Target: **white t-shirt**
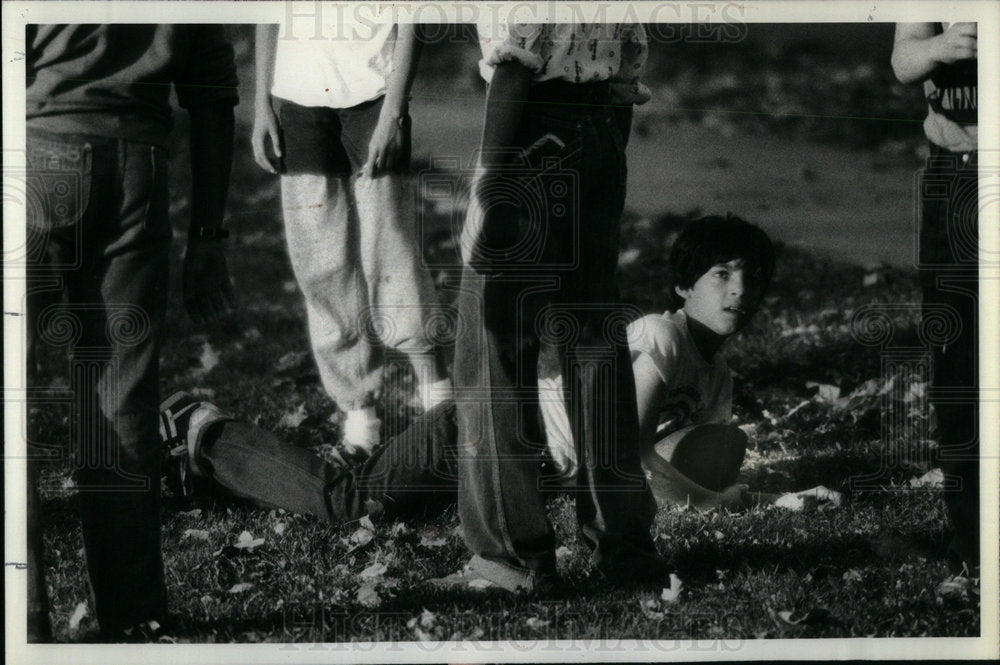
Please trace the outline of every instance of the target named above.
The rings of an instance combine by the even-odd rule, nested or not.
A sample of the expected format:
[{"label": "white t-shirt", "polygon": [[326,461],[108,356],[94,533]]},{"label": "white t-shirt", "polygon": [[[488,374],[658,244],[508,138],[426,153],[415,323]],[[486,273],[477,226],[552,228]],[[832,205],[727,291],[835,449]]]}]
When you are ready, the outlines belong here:
[{"label": "white t-shirt", "polygon": [[687,426],[713,423],[728,424],[732,416],[732,377],[726,361],[720,354],[716,354],[711,364],[705,360],[695,346],[688,328],[686,315],[681,309],[673,313],[667,312],[661,315],[647,315],[631,323],[628,328],[628,337],[633,363],[639,355],[649,356],[664,385],[664,399],[659,411],[657,435],[661,437]]},{"label": "white t-shirt", "polygon": [[[664,399],[658,415],[657,440],[683,428],[703,424],[728,424],[732,418],[732,377],[726,361],[718,353],[711,363],[707,362],[696,348],[688,330],[686,314],[680,310],[674,313],[651,314],[632,322],[628,327],[628,338],[633,364],[639,355],[649,356],[664,386]],[[538,384],[541,412],[544,420],[547,446],[558,471],[567,476],[574,476],[577,466],[577,457],[563,395],[562,377],[554,378],[540,378]]]},{"label": "white t-shirt", "polygon": [[639,79],[648,54],[647,38],[642,24],[581,23],[510,24],[480,19],[477,28],[483,57],[479,63],[480,75],[489,83],[496,65],[508,61],[518,62],[534,72],[533,83],[551,80],[563,80],[575,83],[610,81],[614,100],[625,103],[642,104],[650,99],[650,91]]},{"label": "white t-shirt", "polygon": [[294,18],[293,31],[289,33],[286,23],[280,27],[278,35],[274,77],[270,94],[303,106],[338,108],[349,108],[383,95],[392,69],[392,60],[397,31],[395,23],[380,24],[352,23],[348,16],[336,23],[323,23],[322,39],[311,39],[316,33],[315,20],[310,16]]}]

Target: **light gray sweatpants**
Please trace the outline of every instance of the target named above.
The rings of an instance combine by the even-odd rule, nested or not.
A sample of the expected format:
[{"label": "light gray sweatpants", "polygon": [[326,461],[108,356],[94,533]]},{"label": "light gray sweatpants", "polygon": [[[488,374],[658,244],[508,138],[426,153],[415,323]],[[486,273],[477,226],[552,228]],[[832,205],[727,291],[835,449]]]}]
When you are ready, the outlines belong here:
[{"label": "light gray sweatpants", "polygon": [[416,216],[413,178],[404,174],[388,173],[372,178],[304,174],[282,175],[281,186],[285,230],[292,267],[306,303],[310,341],[324,388],[344,411],[369,406],[380,389],[384,367],[383,348],[390,348],[408,356],[420,382],[433,380],[434,348],[424,324],[433,318],[438,303],[430,276],[422,266]]}]

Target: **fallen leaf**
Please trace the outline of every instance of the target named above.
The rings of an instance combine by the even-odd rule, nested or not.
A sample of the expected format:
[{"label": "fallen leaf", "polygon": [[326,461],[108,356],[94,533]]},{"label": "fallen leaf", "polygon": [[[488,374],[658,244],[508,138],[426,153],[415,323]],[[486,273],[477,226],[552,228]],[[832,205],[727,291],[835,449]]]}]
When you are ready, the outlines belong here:
[{"label": "fallen leaf", "polygon": [[785,611],[778,612],[779,617],[788,624],[793,625],[812,625],[829,622],[831,618],[830,612],[825,608],[814,608],[803,614],[799,612]]},{"label": "fallen leaf", "polygon": [[375,531],[375,527],[373,523],[368,515],[364,515],[358,520],[358,524],[363,528],[365,528],[373,532]]},{"label": "fallen leaf", "polygon": [[258,328],[254,327],[251,327],[245,331],[244,335],[244,339],[251,340],[256,340],[261,339],[262,336]]},{"label": "fallen leaf", "polygon": [[308,417],[305,407],[305,403],[303,401],[294,411],[286,412],[279,423],[279,427],[290,428],[298,428],[304,420]]},{"label": "fallen leaf", "polygon": [[382,576],[387,570],[387,566],[381,563],[377,562],[370,565],[362,571],[360,572],[359,577],[362,579],[371,580]]},{"label": "fallen leaf", "polygon": [[641,250],[638,248],[630,248],[619,253],[618,263],[619,267],[626,267],[636,262],[641,254]]},{"label": "fallen leaf", "polygon": [[283,372],[297,368],[305,362],[309,354],[305,351],[292,351],[281,356],[274,367],[277,372]]},{"label": "fallen leaf", "polygon": [[407,627],[413,630],[422,632],[421,629],[431,630],[435,627],[437,622],[435,614],[424,608],[418,617],[411,618],[407,623]]},{"label": "fallen leaf", "polygon": [[551,622],[548,620],[543,620],[533,616],[527,619],[525,623],[530,628],[534,630],[539,630],[546,627],[550,625]]},{"label": "fallen leaf", "polygon": [[208,530],[192,529],[186,529],[182,535],[181,540],[190,538],[194,540],[208,541],[210,538]]},{"label": "fallen leaf", "polygon": [[373,530],[362,527],[354,531],[349,538],[349,542],[350,542],[359,547],[364,545],[371,541],[374,536]]},{"label": "fallen leaf", "polygon": [[283,522],[278,522],[273,526],[273,530],[279,537],[285,533],[287,527],[287,523]]},{"label": "fallen leaf", "polygon": [[914,488],[942,488],[944,483],[944,475],[942,469],[938,468],[934,468],[918,478],[913,478],[909,480],[909,485]]},{"label": "fallen leaf", "polygon": [[246,549],[249,551],[253,551],[253,549],[265,543],[264,538],[254,538],[252,534],[248,531],[242,531],[238,537],[237,542],[234,547],[238,549]]},{"label": "fallen leaf", "polygon": [[201,515],[203,509],[197,508],[187,511],[181,511],[177,514],[189,517],[197,517]]},{"label": "fallen leaf", "polygon": [[659,599],[666,603],[674,603],[679,600],[683,587],[682,581],[676,574],[670,573],[670,588],[663,588]]},{"label": "fallen leaf", "polygon": [[228,593],[233,594],[238,594],[244,592],[253,588],[255,584],[247,582],[242,582],[234,585],[228,590]]},{"label": "fallen leaf", "polygon": [[199,359],[200,366],[196,371],[197,374],[202,375],[206,374],[214,368],[219,363],[220,357],[218,353],[213,348],[208,341],[204,341]]},{"label": "fallen leaf", "polygon": [[571,556],[572,552],[567,546],[561,546],[556,549],[555,554],[557,561]]},{"label": "fallen leaf", "polygon": [[397,537],[404,537],[408,535],[413,531],[402,522],[397,522],[390,528],[389,533],[390,537],[396,538]]},{"label": "fallen leaf", "polygon": [[68,628],[71,635],[75,635],[79,629],[79,626],[83,618],[87,616],[88,612],[88,605],[86,601],[81,601],[76,606],[69,619],[69,624]]},{"label": "fallen leaf", "polygon": [[447,545],[447,539],[443,537],[435,537],[437,532],[424,532],[421,538],[420,545],[424,547],[439,547]]},{"label": "fallen leaf", "polygon": [[863,579],[859,570],[854,569],[850,569],[844,573],[842,577],[843,580],[849,582],[859,582]]},{"label": "fallen leaf", "polygon": [[960,576],[955,576],[947,579],[939,584],[936,590],[936,595],[941,596],[961,596],[966,594],[970,586],[970,579]]},{"label": "fallen leaf", "polygon": [[864,287],[868,287],[873,286],[877,284],[879,280],[879,275],[876,271],[868,274],[864,277],[863,284]]},{"label": "fallen leaf", "polygon": [[434,627],[436,623],[436,615],[428,610],[423,608],[420,618],[420,625],[425,628],[429,629]]},{"label": "fallen leaf", "polygon": [[840,388],[834,385],[817,383],[817,382],[810,381],[806,383],[806,388],[811,388],[815,387],[817,389],[816,398],[818,401],[828,403],[836,403],[840,396]]},{"label": "fallen leaf", "polygon": [[374,585],[370,583],[367,583],[358,588],[356,599],[360,604],[366,607],[378,607],[381,603],[381,599],[375,589]]}]

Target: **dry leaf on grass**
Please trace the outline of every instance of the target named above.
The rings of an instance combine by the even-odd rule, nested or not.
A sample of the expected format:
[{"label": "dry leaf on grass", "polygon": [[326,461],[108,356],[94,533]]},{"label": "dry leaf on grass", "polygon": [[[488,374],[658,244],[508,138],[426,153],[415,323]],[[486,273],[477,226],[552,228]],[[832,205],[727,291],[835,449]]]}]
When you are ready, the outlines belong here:
[{"label": "dry leaf on grass", "polygon": [[825,608],[813,608],[804,613],[796,611],[779,611],[778,616],[785,622],[791,625],[812,625],[829,622],[831,618],[830,612]]},{"label": "dry leaf on grass", "polygon": [[663,588],[660,598],[660,600],[666,603],[676,603],[680,598],[681,593],[683,589],[683,581],[676,575],[672,573],[670,575],[670,588]]},{"label": "dry leaf on grass", "polygon": [[208,541],[210,536],[208,530],[192,529],[186,529],[182,535],[181,540],[189,539],[195,540]]},{"label": "dry leaf on grass", "polygon": [[371,541],[374,536],[373,532],[370,530],[362,527],[353,532],[349,538],[349,542],[353,544],[356,547],[360,547]]},{"label": "dry leaf on grass", "polygon": [[242,582],[234,585],[228,590],[228,593],[233,594],[237,594],[242,593],[251,589],[255,586],[253,583],[246,582]]},{"label": "dry leaf on grass", "polygon": [[539,630],[549,626],[551,622],[548,620],[543,620],[533,616],[526,619],[526,626],[534,630]]},{"label": "dry leaf on grass", "polygon": [[918,478],[913,478],[909,480],[909,485],[914,488],[942,488],[944,484],[944,474],[940,468],[934,468]]},{"label": "dry leaf on grass", "polygon": [[374,584],[367,583],[359,587],[356,598],[358,602],[365,607],[376,607],[381,604],[381,600],[375,588]]},{"label": "dry leaf on grass", "polygon": [[76,606],[69,619],[68,628],[71,636],[75,636],[79,629],[82,619],[86,617],[88,613],[88,603],[85,601],[81,601]]},{"label": "dry leaf on grass", "polygon": [[251,552],[257,547],[265,543],[265,538],[254,538],[252,534],[248,531],[242,531],[238,537],[237,542],[234,547],[238,549],[245,549]]},{"label": "dry leaf on grass", "polygon": [[360,572],[359,577],[366,580],[372,580],[380,577],[384,575],[388,568],[385,564],[376,562],[370,565],[362,571]]},{"label": "dry leaf on grass", "polygon": [[199,358],[199,366],[195,368],[194,373],[199,376],[203,376],[213,369],[219,362],[220,356],[207,340],[203,344]]},{"label": "dry leaf on grass", "polygon": [[305,404],[303,401],[295,410],[285,413],[279,423],[279,427],[290,428],[298,428],[305,419],[309,416],[305,408]]},{"label": "dry leaf on grass", "polygon": [[443,537],[439,537],[436,532],[432,531],[427,532],[423,532],[421,538],[420,545],[428,548],[445,546],[447,543],[447,539]]}]

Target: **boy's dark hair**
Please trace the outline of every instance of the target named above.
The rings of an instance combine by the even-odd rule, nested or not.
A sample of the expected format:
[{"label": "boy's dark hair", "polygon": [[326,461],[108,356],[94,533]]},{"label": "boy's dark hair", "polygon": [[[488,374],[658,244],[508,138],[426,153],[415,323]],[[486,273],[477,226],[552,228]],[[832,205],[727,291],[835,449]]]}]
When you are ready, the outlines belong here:
[{"label": "boy's dark hair", "polygon": [[761,295],[766,293],[774,273],[775,261],[775,250],[769,238],[763,230],[734,215],[708,216],[690,222],[681,232],[671,248],[668,265],[668,293],[671,299],[671,310],[675,311],[683,306],[684,300],[676,292],[675,287],[689,288],[714,265],[740,259],[744,262],[750,273],[757,273]]}]

